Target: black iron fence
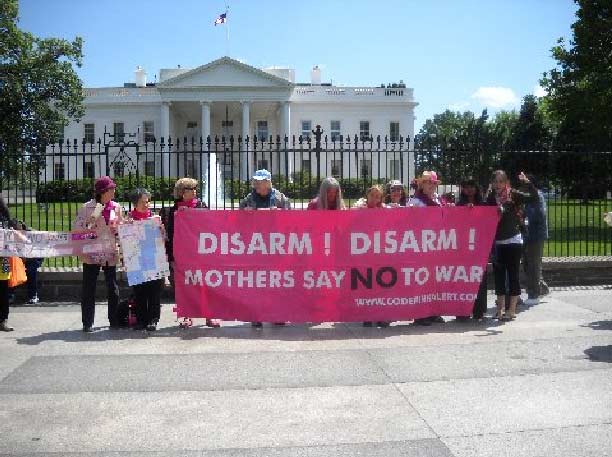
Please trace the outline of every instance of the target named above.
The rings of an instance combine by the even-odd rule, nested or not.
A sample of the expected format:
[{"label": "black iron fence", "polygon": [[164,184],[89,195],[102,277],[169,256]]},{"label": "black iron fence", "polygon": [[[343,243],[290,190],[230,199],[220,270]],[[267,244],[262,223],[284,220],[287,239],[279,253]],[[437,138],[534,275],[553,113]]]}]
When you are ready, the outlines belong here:
[{"label": "black iron fence", "polygon": [[[94,143],[73,140],[24,151],[4,151],[0,158],[0,186],[14,216],[33,228],[43,230],[69,230],[78,207],[91,197],[95,178],[105,174],[112,175],[118,185],[116,199],[130,210],[129,195],[136,187],[146,187],[152,194],[153,205],[157,209],[172,204],[174,183],[178,177],[193,177],[199,180],[199,194],[212,209],[235,209],[250,189],[250,179],[255,169],[266,168],[272,172],[274,186],[291,198],[294,208],[305,208],[309,200],[314,197],[323,178],[333,175],[340,181],[345,199],[350,203],[363,196],[370,185],[398,179],[408,186],[411,177],[425,170],[435,170],[444,182],[440,192],[459,193],[458,185],[462,178],[470,176],[478,180],[486,191],[492,170],[503,169],[513,178],[521,171],[534,173],[547,200],[550,239],[545,247],[545,255],[554,257],[612,255],[612,229],[603,222],[604,213],[612,211],[612,154],[607,152],[537,151],[506,151],[470,149],[447,149],[413,145],[408,138],[342,136],[326,137],[318,128],[311,135],[288,138],[242,138],[172,139],[140,143],[127,136],[115,137],[108,135]],[[75,259],[59,259],[59,266],[76,264]]]}]

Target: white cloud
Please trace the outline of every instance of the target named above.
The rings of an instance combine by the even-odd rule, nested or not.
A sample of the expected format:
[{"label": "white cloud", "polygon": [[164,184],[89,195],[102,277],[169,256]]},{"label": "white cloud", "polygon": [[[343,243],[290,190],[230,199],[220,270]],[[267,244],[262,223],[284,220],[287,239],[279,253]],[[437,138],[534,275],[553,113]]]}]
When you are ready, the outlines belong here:
[{"label": "white cloud", "polygon": [[519,99],[513,91],[512,89],[503,87],[480,87],[471,97],[476,99],[483,105],[488,107],[499,108],[518,105]]},{"label": "white cloud", "polygon": [[448,109],[452,111],[457,111],[462,112],[468,109],[470,105],[470,102],[466,101],[459,101],[461,102],[456,102],[449,105],[448,104]]},{"label": "white cloud", "polygon": [[538,85],[536,85],[535,87],[534,85],[533,94],[537,97],[543,97],[547,95],[547,90],[542,87]]}]

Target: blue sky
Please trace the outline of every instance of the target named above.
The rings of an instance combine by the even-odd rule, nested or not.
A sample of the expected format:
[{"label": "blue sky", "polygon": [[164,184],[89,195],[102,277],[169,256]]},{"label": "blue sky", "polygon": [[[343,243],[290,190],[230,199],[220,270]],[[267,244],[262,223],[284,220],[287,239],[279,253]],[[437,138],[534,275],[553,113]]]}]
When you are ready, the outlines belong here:
[{"label": "blue sky", "polygon": [[323,81],[350,86],[374,86],[402,79],[412,89],[418,102],[416,127],[417,132],[424,120],[446,109],[480,111],[487,106],[490,113],[519,106],[524,95],[533,93],[543,72],[555,66],[549,50],[560,36],[570,37],[577,6],[569,0],[388,0],[383,2],[318,0],[303,2],[288,0],[231,0],[227,2],[212,0],[147,0],[20,0],[20,27],[39,36],[73,38],[80,35],[84,40],[84,64],[79,73],[86,87],[121,86],[124,82],[133,81],[135,66],[145,67],[150,82],[161,68],[196,67],[226,54],[226,36],[224,26],[213,27],[214,18],[229,6],[230,56],[257,67],[283,65],[295,68],[298,82],[309,82],[311,66],[317,64],[322,68]]}]

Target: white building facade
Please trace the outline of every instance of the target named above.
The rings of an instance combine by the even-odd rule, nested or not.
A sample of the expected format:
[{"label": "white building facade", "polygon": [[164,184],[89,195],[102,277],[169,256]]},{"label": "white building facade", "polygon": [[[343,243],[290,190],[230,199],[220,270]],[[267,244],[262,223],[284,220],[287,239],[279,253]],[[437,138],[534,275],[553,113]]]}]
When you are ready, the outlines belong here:
[{"label": "white building facade", "polygon": [[[314,67],[309,84],[294,83],[294,70],[275,68],[261,70],[228,57],[224,57],[194,69],[162,69],[156,84],[147,84],[144,70],[136,70],[136,82],[122,87],[85,89],[85,116],[78,122],[72,122],[64,130],[64,139],[78,139],[77,157],[67,157],[59,161],[55,156],[47,166],[54,179],[74,179],[100,176],[110,169],[111,175],[121,175],[126,171],[101,160],[78,157],[83,138],[87,144],[85,151],[98,150],[95,143],[100,137],[103,143],[115,140],[133,141],[139,144],[141,152],[138,156],[132,148],[111,147],[106,159],[115,164],[118,153],[125,154],[145,175],[192,176],[201,179],[201,170],[207,166],[208,155],[186,155],[179,161],[169,157],[174,152],[159,147],[163,143],[194,139],[200,150],[200,139],[231,136],[269,141],[270,137],[312,137],[312,130],[319,124],[330,143],[341,136],[380,137],[396,143],[400,137],[414,139],[414,91],[402,83],[378,87],[341,87],[321,83],[320,69]],[[367,172],[376,176],[381,167],[380,160],[387,161],[382,165],[386,177],[413,177],[412,156],[401,159],[393,154],[381,159],[380,155],[372,154],[359,160],[340,160],[337,155],[327,158],[321,173],[356,177]],[[313,166],[312,162],[299,154],[284,154],[273,164],[242,145],[241,157],[223,162],[223,174],[246,178],[246,173],[258,168],[269,168],[292,172]],[[142,154],[143,148],[154,153]]]}]

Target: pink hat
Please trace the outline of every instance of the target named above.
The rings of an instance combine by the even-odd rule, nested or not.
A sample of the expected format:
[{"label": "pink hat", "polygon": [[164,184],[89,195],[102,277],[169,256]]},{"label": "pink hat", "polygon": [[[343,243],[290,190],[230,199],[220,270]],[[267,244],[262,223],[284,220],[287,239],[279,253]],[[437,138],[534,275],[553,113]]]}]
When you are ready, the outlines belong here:
[{"label": "pink hat", "polygon": [[420,183],[424,181],[428,180],[434,183],[435,184],[439,184],[442,182],[438,179],[436,171],[424,171],[422,174],[417,180]]},{"label": "pink hat", "polygon": [[111,189],[117,188],[116,187],[116,185],[114,181],[108,176],[102,176],[95,181],[95,193],[97,194],[101,194]]}]

